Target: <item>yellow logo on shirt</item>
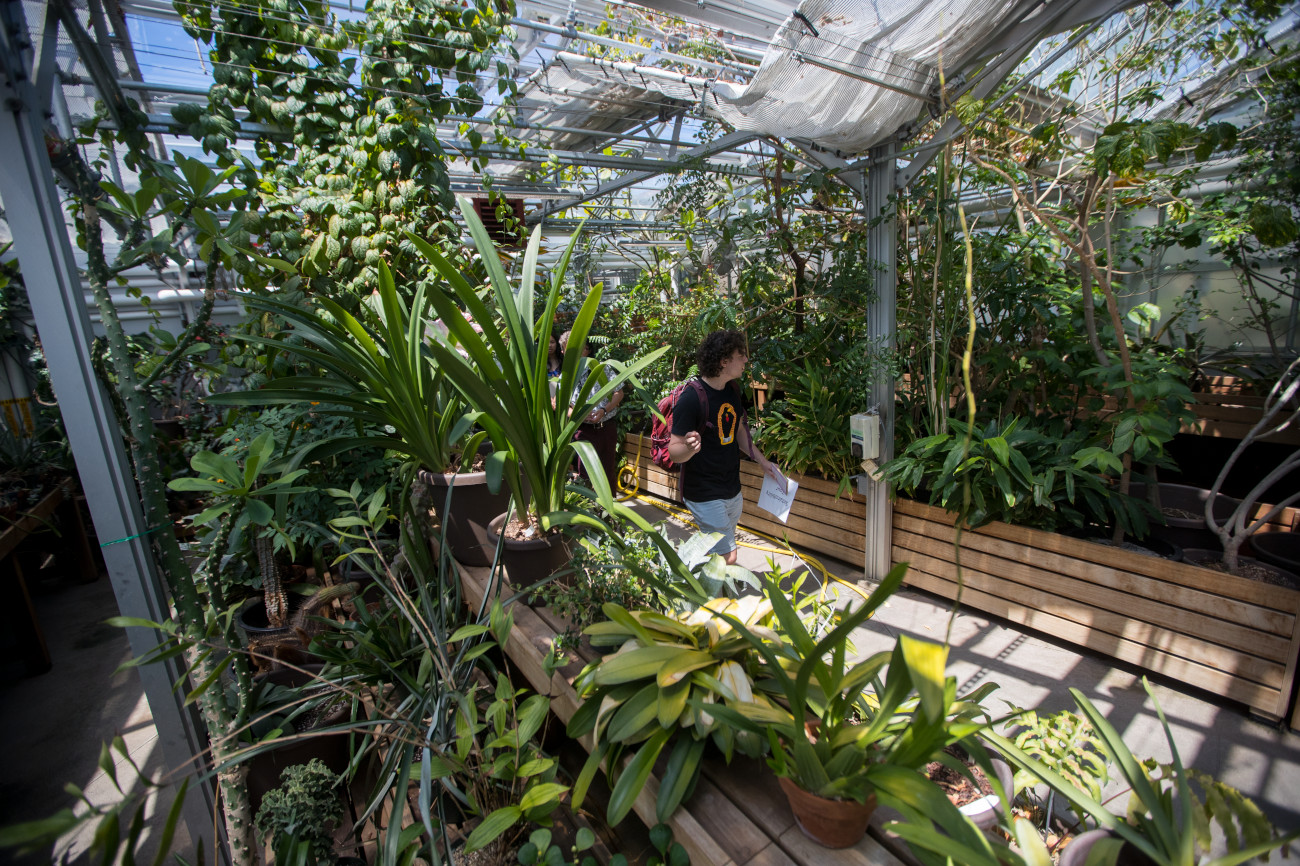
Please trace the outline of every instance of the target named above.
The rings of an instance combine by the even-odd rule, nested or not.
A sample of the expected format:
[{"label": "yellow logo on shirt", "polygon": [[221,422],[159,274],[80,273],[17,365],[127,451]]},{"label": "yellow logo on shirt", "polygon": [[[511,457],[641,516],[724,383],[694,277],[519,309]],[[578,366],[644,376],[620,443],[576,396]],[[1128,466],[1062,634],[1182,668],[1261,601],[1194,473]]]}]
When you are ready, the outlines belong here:
[{"label": "yellow logo on shirt", "polygon": [[724,445],[731,444],[734,440],[739,417],[733,406],[729,403],[723,403],[718,411],[717,420],[717,426],[720,443]]}]

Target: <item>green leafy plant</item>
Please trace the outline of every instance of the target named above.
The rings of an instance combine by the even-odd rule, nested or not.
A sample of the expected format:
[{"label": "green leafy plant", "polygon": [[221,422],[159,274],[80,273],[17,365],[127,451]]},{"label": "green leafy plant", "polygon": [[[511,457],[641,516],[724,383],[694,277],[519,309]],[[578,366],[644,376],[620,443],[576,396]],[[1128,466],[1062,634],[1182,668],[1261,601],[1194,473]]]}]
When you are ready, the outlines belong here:
[{"label": "green leafy plant", "polygon": [[641,575],[652,570],[664,576],[667,566],[659,549],[640,531],[630,529],[617,546],[607,536],[597,535],[579,539],[567,570],[570,576],[565,580],[550,582],[537,591],[536,597],[566,623],[565,631],[556,636],[553,645],[557,653],[577,647],[581,633],[588,625],[604,619],[602,608],[605,603],[614,603],[626,609],[647,608],[662,611],[668,609],[670,602],[652,583],[642,580]]},{"label": "green leafy plant", "polygon": [[317,758],[307,763],[286,767],[283,773],[281,785],[265,794],[255,820],[258,827],[269,840],[275,852],[275,861],[278,866],[312,866],[333,860],[333,830],[344,813],[339,790],[340,779]]},{"label": "green leafy plant", "polygon": [[[759,631],[769,631],[773,623],[771,603],[756,595],[738,599],[714,598],[689,614],[667,615],[647,610],[630,611],[610,602],[602,607],[609,622],[592,624],[585,630],[595,646],[618,646],[620,651],[589,664],[573,682],[584,703],[570,720],[566,731],[572,738],[592,734],[596,744],[575,788],[574,807],[580,807],[592,776],[603,760],[611,777],[612,792],[605,812],[611,825],[622,822],[673,734],[682,731],[671,751],[659,789],[656,812],[661,821],[671,815],[694,788],[706,742],[712,738],[728,761],[736,748],[753,757],[762,753],[765,744],[759,733],[741,734],[710,711],[714,705],[768,700],[754,691],[752,650],[747,640],[722,614]],[[622,756],[631,755],[625,767]]]},{"label": "green leafy plant", "polygon": [[[1183,765],[1166,719],[1149,682],[1144,678],[1144,685],[1155,706],[1173,759],[1167,764],[1137,759],[1111,724],[1086,695],[1077,689],[1069,690],[1084,717],[1090,722],[1113,768],[1128,785],[1130,792],[1125,818],[1114,815],[1104,805],[1052,767],[1009,740],[991,733],[986,736],[1013,764],[1045,782],[1073,806],[1116,837],[1093,847],[1088,863],[1114,865],[1122,843],[1128,843],[1159,866],[1232,866],[1266,854],[1300,837],[1300,830],[1279,835],[1257,807],[1237,791]],[[1210,859],[1211,822],[1224,832],[1228,853]]]},{"label": "green leafy plant", "polygon": [[867,378],[858,376],[856,389],[837,369],[806,359],[802,368],[791,375],[783,374],[784,398],[773,403],[764,414],[761,429],[755,434],[759,446],[784,468],[799,473],[814,473],[839,484],[841,493],[848,489],[852,475],[860,473],[861,469],[850,453],[848,437],[828,435],[826,427],[830,419],[840,419],[844,424],[851,415],[864,410],[867,404],[860,386]]},{"label": "green leafy plant", "polygon": [[[463,453],[476,451],[484,434],[470,435],[476,418],[447,379],[429,350],[427,332],[431,325],[431,297],[441,292],[418,289],[409,305],[398,293],[391,269],[379,262],[377,301],[371,317],[355,315],[325,296],[306,308],[269,297],[249,297],[248,306],[274,314],[293,326],[291,332],[275,336],[246,334],[244,341],[278,350],[325,373],[321,376],[288,375],[270,380],[257,390],[217,395],[210,402],[227,405],[332,404],[343,407],[342,416],[371,427],[391,427],[397,438],[360,429],[314,444],[310,453],[320,455],[361,447],[386,449],[408,457],[433,472],[449,472]],[[504,452],[488,463],[489,474],[499,482]]]},{"label": "green leafy plant", "polygon": [[274,480],[264,480],[282,466],[273,460],[275,445],[272,434],[268,430],[250,444],[243,466],[228,453],[198,452],[189,461],[199,476],[173,479],[168,485],[173,490],[205,494],[208,503],[206,508],[192,519],[196,526],[219,520],[218,527],[206,540],[205,570],[209,583],[225,588],[226,580],[222,572],[222,558],[231,546],[236,546],[249,526],[257,527],[254,545],[262,577],[268,622],[275,627],[286,626],[289,611],[287,597],[279,578],[279,569],[274,560],[274,539],[289,548],[290,556],[294,554],[293,543],[276,519],[276,510],[265,500],[276,497],[282,512],[287,497],[308,490],[293,483],[308,472],[304,469],[287,470]]},{"label": "green leafy plant", "polygon": [[1134,535],[1143,535],[1154,510],[1143,501],[1123,496],[1113,491],[1102,472],[1087,467],[1089,433],[1081,428],[1057,436],[1035,429],[1023,419],[1012,418],[1005,423],[993,421],[980,428],[949,418],[950,431],[911,442],[902,454],[882,466],[882,471],[898,492],[910,495],[927,492],[929,502],[959,515],[965,524],[975,527],[993,520],[1050,529],[1065,525],[1082,526],[1090,522],[1108,525],[1116,521]]},{"label": "green leafy plant", "polygon": [[[546,824],[569,787],[556,782],[557,761],[544,753],[538,744],[551,708],[547,697],[513,689],[504,674],[498,674],[495,690],[479,707],[481,689],[475,686],[455,699],[454,740],[436,749],[436,753],[429,761],[431,776],[465,801],[467,812],[482,819],[468,837],[465,848],[468,853],[493,845],[499,855],[512,849],[525,824]],[[458,640],[486,630],[486,626],[468,625],[452,636]]]},{"label": "green leafy plant", "polygon": [[[592,849],[596,841],[594,833],[585,826],[577,831],[570,857],[566,857],[564,851],[551,841],[551,832],[545,828],[534,831],[520,848],[517,858],[521,866],[597,866],[597,860],[590,854],[579,856]],[[671,828],[664,824],[657,824],[649,830],[649,839],[655,851],[646,860],[646,866],[689,866],[690,858],[684,847],[674,840]],[[628,866],[628,857],[619,851],[611,856],[608,866]]]},{"label": "green leafy plant", "polygon": [[507,641],[514,619],[498,599],[469,610],[461,594],[458,572],[445,550],[434,556],[424,521],[410,519],[410,496],[402,497],[401,544],[396,556],[378,533],[391,518],[381,490],[361,501],[358,487],[330,491],[343,503],[351,503],[353,513],[332,522],[353,567],[373,577],[370,603],[359,606],[353,619],[323,634],[311,647],[328,664],[323,678],[353,694],[370,693],[374,709],[366,723],[354,725],[353,765],[374,754],[375,783],[360,808],[359,822],[378,821],[385,808],[404,803],[413,785],[418,791],[422,820],[415,825],[382,827],[378,847],[386,863],[417,855],[432,860],[434,850],[452,850],[447,828],[472,814],[483,818],[469,840],[474,849],[494,845],[500,853],[526,820],[544,821],[568,788],[555,782],[555,761],[541,751],[537,740],[549,707],[546,698],[515,691],[491,659],[489,652]]},{"label": "green leafy plant", "polygon": [[[1094,799],[1101,799],[1103,788],[1109,780],[1109,766],[1102,742],[1086,718],[1067,710],[1048,715],[1013,707],[1014,714],[1008,733],[1017,747],[1055,771],[1062,777]],[[1056,793],[1048,786],[1046,798],[1037,798],[1036,793],[1037,777],[1023,768],[1016,768],[1012,784],[1018,800],[1023,800],[1031,810],[1031,816],[1041,820],[1041,829],[1048,831],[1053,817]],[[1086,812],[1076,811],[1076,827],[1083,826]]]},{"label": "green leafy plant", "polygon": [[[479,413],[478,422],[498,445],[508,445],[510,458],[517,469],[506,474],[517,503],[529,503],[529,510],[545,531],[562,523],[584,524],[603,530],[603,524],[587,515],[564,513],[564,494],[575,453],[587,469],[596,500],[609,511],[616,511],[608,482],[591,443],[573,441],[574,432],[594,407],[628,382],[636,383],[635,374],[656,362],[669,348],[665,346],[632,363],[606,362],[609,374],[601,384],[593,376],[580,383],[578,353],[566,355],[555,394],[551,394],[547,373],[548,336],[552,333],[569,258],[579,237],[575,232],[552,271],[549,289],[538,298],[535,287],[542,229],[535,229],[522,259],[517,283],[512,283],[500,261],[494,245],[469,202],[461,199],[459,205],[488,276],[490,302],[484,302],[470,277],[462,273],[434,247],[415,235],[409,236],[445,281],[449,293],[430,292],[429,301],[449,331],[446,338],[435,340],[429,348],[439,368]],[[571,344],[580,346],[586,339],[602,296],[595,286],[587,294],[571,328]],[[534,299],[543,303],[542,316],[534,318]]]},{"label": "green leafy plant", "polygon": [[985,729],[989,715],[980,703],[997,685],[988,683],[959,699],[954,676],[944,677],[948,648],[900,635],[892,651],[882,651],[851,665],[847,647],[849,634],[869,618],[901,584],[907,565],[894,567],[865,601],[850,613],[838,614],[831,629],[821,638],[810,631],[781,587],[770,575],[765,578],[764,594],[774,611],[776,635],[767,635],[728,618],[763,660],[755,691],[781,700],[739,702],[716,711],[738,727],[767,737],[772,748],[769,766],[804,790],[824,798],[864,801],[879,789],[912,784],[922,768],[948,746]]}]

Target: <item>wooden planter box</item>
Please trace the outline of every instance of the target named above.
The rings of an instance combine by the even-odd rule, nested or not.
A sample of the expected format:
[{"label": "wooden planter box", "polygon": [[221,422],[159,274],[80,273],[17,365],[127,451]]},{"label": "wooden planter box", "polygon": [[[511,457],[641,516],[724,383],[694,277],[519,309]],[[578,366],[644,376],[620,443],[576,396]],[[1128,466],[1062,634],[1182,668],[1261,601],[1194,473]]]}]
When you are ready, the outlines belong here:
[{"label": "wooden planter box", "polygon": [[[787,523],[783,524],[766,512],[757,508],[758,495],[762,484],[762,476],[756,463],[742,459],[741,476],[744,505],[741,526],[780,539],[784,539],[805,549],[832,556],[843,561],[860,564],[864,559],[865,499],[854,491],[836,497],[837,485],[823,479],[792,474],[792,478],[801,485]],[[631,434],[626,437],[624,448],[630,466],[635,467],[641,491],[679,502],[678,488],[679,474],[666,472],[649,461],[650,437]]]},{"label": "wooden planter box", "polygon": [[[1268,719],[1285,719],[1291,705],[1300,639],[1300,592],[1181,563],[1148,557],[1053,533],[994,523],[962,533],[963,606],[1013,621],[1049,635],[1245,704]],[[857,494],[836,498],[834,484],[804,477],[787,527],[755,508],[760,480],[756,465],[742,460],[745,507],[741,525],[856,565],[864,558],[865,503]],[[900,498],[893,504],[893,562],[909,562],[908,584],[950,599],[957,595],[953,516],[939,508]],[[644,491],[675,500],[677,478],[648,463],[649,438],[629,436],[626,448]],[[1300,525],[1297,509],[1287,508],[1266,528],[1272,532]],[[1300,707],[1291,725],[1300,725]]]},{"label": "wooden planter box", "polygon": [[[1292,697],[1300,636],[1300,592],[1194,566],[1136,554],[1079,539],[995,522],[962,534],[963,606],[992,614],[1247,705],[1269,719],[1285,718]],[[909,562],[908,584],[953,599],[958,589],[954,552],[953,516],[941,509],[908,500],[895,502],[893,560]]]}]

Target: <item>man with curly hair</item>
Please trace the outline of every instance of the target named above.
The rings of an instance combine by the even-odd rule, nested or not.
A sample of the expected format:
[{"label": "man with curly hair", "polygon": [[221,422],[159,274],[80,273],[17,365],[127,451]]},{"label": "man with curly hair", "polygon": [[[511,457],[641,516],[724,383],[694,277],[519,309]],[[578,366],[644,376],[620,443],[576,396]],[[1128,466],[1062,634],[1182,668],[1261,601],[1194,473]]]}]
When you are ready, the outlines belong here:
[{"label": "man with curly hair", "polygon": [[697,352],[697,364],[707,403],[702,406],[696,388],[683,388],[674,408],[668,452],[672,460],[680,465],[683,500],[702,531],[717,532],[723,535],[711,551],[723,556],[728,564],[734,564],[737,557],[735,533],[743,505],[739,467],[742,452],[758,463],[765,473],[779,481],[782,477],[778,467],[763,456],[754,445],[746,419],[746,404],[737,383],[748,360],[746,340],[738,330],[724,330],[708,334]]}]

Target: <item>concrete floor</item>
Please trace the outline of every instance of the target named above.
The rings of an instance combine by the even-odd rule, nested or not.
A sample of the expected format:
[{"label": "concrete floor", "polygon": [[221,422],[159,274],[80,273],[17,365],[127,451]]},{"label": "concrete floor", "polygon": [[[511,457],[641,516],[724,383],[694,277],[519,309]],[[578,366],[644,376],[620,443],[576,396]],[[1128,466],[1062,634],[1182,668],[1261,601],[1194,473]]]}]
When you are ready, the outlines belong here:
[{"label": "concrete floor", "polygon": [[[165,773],[158,739],[137,671],[133,669],[117,672],[119,665],[131,658],[124,630],[104,624],[104,620],[119,613],[109,580],[104,576],[91,583],[68,583],[57,578],[29,581],[37,613],[49,645],[53,668],[42,676],[20,677],[14,669],[0,675],[0,741],[6,744],[4,772],[0,774],[0,825],[46,818],[77,802],[63,787],[76,784],[94,804],[114,803],[121,797],[111,778],[99,765],[101,745],[121,735],[130,757],[146,778],[161,779]],[[123,756],[113,753],[117,784],[127,792],[143,787]],[[90,830],[66,838],[56,853],[74,859],[85,850]],[[37,864],[47,860],[35,855],[20,857],[13,851],[0,849],[0,864]],[[147,819],[170,807],[171,793],[166,788],[146,806]],[[152,856],[156,831],[150,826],[145,829],[143,851]]]},{"label": "concrete floor", "polygon": [[[11,672],[0,672],[0,736],[8,749],[0,782],[0,824],[46,817],[74,802],[62,787],[69,782],[83,788],[96,803],[115,795],[111,781],[98,764],[101,742],[121,733],[133,759],[148,776],[160,776],[165,771],[137,673],[114,671],[130,655],[122,631],[102,624],[117,611],[110,584],[103,578],[90,584],[53,584],[35,589],[38,612],[49,641],[54,667],[48,674],[24,679]],[[951,670],[964,690],[988,680],[1000,684],[992,699],[1050,712],[1073,707],[1067,688],[1078,687],[1102,709],[1136,754],[1168,760],[1169,750],[1138,670],[1073,649],[983,615],[961,612],[952,623]],[[1238,705],[1215,702],[1215,697],[1168,682],[1157,682],[1154,689],[1171,725],[1182,760],[1234,786],[1255,800],[1274,823],[1284,829],[1300,828],[1300,735],[1259,722]],[[854,638],[859,652],[870,652],[887,646],[899,632],[942,642],[950,617],[948,602],[906,588],[895,596]],[[784,568],[794,563],[792,557],[742,546],[740,563],[760,571],[771,557]],[[820,562],[835,576],[856,585],[863,577],[858,567],[824,558]],[[43,862],[0,850],[0,865]],[[85,836],[64,840],[72,857],[84,848]],[[118,779],[125,787],[135,775],[118,759]],[[664,513],[652,506],[638,506],[649,518],[662,519]],[[167,792],[153,805],[150,814],[167,807]],[[669,534],[685,538],[686,530],[670,523]],[[747,540],[766,546],[762,539],[747,535]]]}]

